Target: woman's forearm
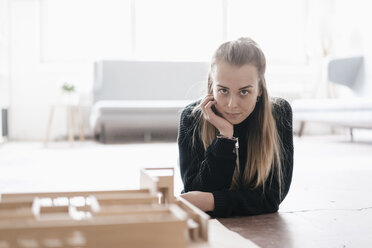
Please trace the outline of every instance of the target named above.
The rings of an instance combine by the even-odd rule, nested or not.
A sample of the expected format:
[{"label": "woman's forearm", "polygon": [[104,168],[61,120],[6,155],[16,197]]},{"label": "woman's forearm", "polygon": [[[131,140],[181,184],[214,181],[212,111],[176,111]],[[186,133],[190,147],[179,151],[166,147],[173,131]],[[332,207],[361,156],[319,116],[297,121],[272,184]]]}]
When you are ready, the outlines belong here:
[{"label": "woman's forearm", "polygon": [[188,201],[203,211],[213,211],[214,209],[214,198],[212,193],[208,192],[195,191],[191,191],[181,195],[181,197]]}]

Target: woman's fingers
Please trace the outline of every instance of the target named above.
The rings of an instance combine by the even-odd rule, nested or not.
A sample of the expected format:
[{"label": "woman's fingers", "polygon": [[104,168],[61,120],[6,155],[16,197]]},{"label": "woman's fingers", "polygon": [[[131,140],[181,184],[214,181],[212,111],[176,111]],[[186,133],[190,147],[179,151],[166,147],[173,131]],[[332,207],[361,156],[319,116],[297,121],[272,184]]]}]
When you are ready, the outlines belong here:
[{"label": "woman's fingers", "polygon": [[202,101],[200,106],[203,114],[204,119],[206,120],[210,123],[222,133],[229,137],[232,136],[233,130],[233,125],[227,120],[221,116],[216,113],[212,107],[218,103],[214,99],[213,95],[207,95]]},{"label": "woman's fingers", "polygon": [[202,109],[206,107],[205,106],[209,101],[213,100],[213,95],[208,95],[202,100],[201,105]]},{"label": "woman's fingers", "polygon": [[215,113],[212,108],[216,103],[216,101],[212,100],[208,102],[205,106],[205,111],[209,118],[210,118],[215,115]]},{"label": "woman's fingers", "polygon": [[203,113],[204,117],[204,118],[209,119],[209,111],[207,109],[207,105],[212,101],[214,100],[213,95],[208,95],[202,100],[201,105],[201,109]]}]

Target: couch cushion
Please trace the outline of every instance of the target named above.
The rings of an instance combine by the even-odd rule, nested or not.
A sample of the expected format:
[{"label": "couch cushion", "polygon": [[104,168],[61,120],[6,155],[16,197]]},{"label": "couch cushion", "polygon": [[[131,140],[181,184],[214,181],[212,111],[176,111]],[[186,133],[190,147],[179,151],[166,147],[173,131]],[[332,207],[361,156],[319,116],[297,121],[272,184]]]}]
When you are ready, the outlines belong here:
[{"label": "couch cushion", "polygon": [[343,126],[359,128],[372,128],[372,99],[360,98],[351,98],[349,99],[300,99],[292,102],[292,107],[295,121],[303,121],[322,122],[340,126]]},{"label": "couch cushion", "polygon": [[292,102],[292,107],[294,111],[309,111],[307,112],[316,111],[339,111],[362,110],[368,110],[372,111],[372,99],[362,98],[351,98],[347,99],[299,99]]},{"label": "couch cushion", "polygon": [[166,130],[171,131],[177,131],[179,116],[182,109],[192,101],[190,100],[167,100],[158,101],[99,101],[93,106],[90,118],[90,124],[95,133],[99,133],[102,123],[107,128],[112,130],[129,132],[140,131],[138,132],[149,131],[162,131]]}]

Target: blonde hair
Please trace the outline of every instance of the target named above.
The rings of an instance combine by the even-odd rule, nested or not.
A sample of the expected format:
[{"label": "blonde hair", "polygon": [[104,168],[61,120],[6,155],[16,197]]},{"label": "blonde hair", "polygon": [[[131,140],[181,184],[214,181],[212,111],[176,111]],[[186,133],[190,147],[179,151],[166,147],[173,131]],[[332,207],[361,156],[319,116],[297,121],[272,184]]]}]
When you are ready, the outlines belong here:
[{"label": "blonde hair", "polygon": [[[259,77],[259,86],[262,92],[259,100],[256,104],[255,110],[252,113],[252,122],[248,123],[250,132],[249,130],[247,141],[247,158],[243,175],[241,175],[239,166],[236,165],[230,189],[235,190],[241,188],[256,188],[261,186],[265,187],[265,183],[271,171],[277,170],[279,186],[279,193],[281,196],[281,183],[282,179],[281,166],[281,151],[282,145],[276,127],[275,120],[273,116],[271,104],[268,94],[264,75],[266,68],[266,60],[264,55],[257,43],[250,38],[240,38],[240,39],[223,43],[216,51],[212,59],[208,77],[207,90],[208,94],[212,94],[213,88],[213,80],[212,73],[216,65],[221,62],[224,62],[234,66],[242,66],[248,64],[254,65],[257,68]],[[204,118],[199,104],[193,109],[193,113],[196,117],[201,140],[205,149],[209,147],[218,134],[218,130]],[[194,143],[196,136],[196,129],[194,129]]]}]

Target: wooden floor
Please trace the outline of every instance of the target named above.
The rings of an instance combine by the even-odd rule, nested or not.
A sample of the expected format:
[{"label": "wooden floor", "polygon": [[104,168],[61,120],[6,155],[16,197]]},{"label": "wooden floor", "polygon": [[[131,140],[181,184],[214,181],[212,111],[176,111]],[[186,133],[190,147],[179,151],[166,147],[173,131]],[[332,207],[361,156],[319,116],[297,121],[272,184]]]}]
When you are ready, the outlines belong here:
[{"label": "wooden floor", "polygon": [[[372,136],[356,136],[352,143],[347,135],[335,136],[295,137],[295,163],[292,186],[278,213],[258,216],[218,219],[226,227],[262,247],[372,247]],[[0,145],[0,192],[84,190],[107,189],[122,189],[137,188],[139,184],[139,168],[146,167],[172,166],[177,168],[178,149],[175,142],[156,143],[133,143],[104,145],[89,141],[71,146],[66,142],[50,143],[46,149],[41,143],[11,142]],[[180,192],[182,185],[178,170],[176,170],[175,191]]]}]

